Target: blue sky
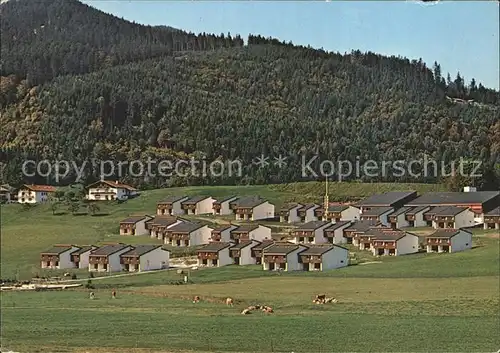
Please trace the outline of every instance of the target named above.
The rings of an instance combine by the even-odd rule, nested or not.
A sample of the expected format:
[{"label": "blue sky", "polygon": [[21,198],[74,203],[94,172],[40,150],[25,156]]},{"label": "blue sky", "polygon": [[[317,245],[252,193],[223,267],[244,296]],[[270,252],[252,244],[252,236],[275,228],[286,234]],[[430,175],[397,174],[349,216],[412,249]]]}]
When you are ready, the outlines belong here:
[{"label": "blue sky", "polygon": [[449,1],[432,4],[424,4],[413,1],[284,1],[232,1],[220,2],[198,1],[171,1],[83,0],[88,4],[101,10],[138,23],[153,25],[167,25],[192,32],[223,33],[240,34],[245,40],[249,33],[275,37],[279,39],[341,53],[356,49],[384,54],[399,55],[414,59],[422,58],[430,66],[436,61],[440,62],[443,72],[450,72],[453,79],[458,71],[469,83],[472,76],[489,88],[499,88],[499,6],[497,1]]}]

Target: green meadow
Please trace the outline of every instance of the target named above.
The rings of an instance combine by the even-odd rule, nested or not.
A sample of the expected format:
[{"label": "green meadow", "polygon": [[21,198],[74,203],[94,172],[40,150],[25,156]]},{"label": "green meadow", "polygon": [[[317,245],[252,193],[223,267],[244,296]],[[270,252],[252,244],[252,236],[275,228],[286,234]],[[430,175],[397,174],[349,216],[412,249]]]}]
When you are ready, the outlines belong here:
[{"label": "green meadow", "polygon": [[[499,349],[499,254],[500,244],[497,232],[476,230],[472,250],[453,254],[417,254],[398,257],[374,258],[366,252],[356,252],[357,264],[346,268],[318,273],[264,273],[259,266],[229,266],[217,269],[189,270],[187,284],[173,285],[184,276],[175,270],[90,279],[97,299],[89,300],[89,290],[82,287],[66,291],[1,292],[2,348],[23,352],[108,352],[112,353],[195,352],[493,352]],[[154,214],[157,200],[171,194],[260,195],[279,205],[288,201],[321,201],[323,183],[305,183],[273,186],[225,187],[198,187],[146,191],[139,198],[120,204],[103,204],[98,215],[73,215],[63,209],[55,216],[48,204],[26,209],[18,205],[1,206],[2,278],[29,278],[40,271],[38,267],[39,252],[57,243],[95,244],[112,241],[138,243],[157,242],[147,237],[126,238],[118,236],[118,221],[132,213]],[[430,191],[441,187],[432,185],[374,184],[330,184],[330,198],[360,198],[377,192],[408,189]],[[275,312],[271,314],[256,312],[241,316],[241,311],[249,305],[271,305]],[[316,305],[311,302],[315,295],[324,293],[339,299],[336,304]],[[87,273],[80,271],[77,282],[86,284],[89,279]],[[234,297],[235,307],[227,307],[224,302],[225,297]],[[193,305],[192,297],[201,296],[201,302]],[[113,289],[118,291],[117,299],[110,298]],[[216,222],[212,217],[205,217],[207,221]]]}]

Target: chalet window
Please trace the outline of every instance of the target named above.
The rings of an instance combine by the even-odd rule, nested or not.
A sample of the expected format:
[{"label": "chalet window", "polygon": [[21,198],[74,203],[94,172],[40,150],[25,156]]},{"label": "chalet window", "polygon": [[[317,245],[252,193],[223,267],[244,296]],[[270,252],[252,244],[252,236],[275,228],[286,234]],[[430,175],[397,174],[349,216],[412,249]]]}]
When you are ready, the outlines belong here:
[{"label": "chalet window", "polygon": [[309,242],[313,242],[314,241],[314,237],[309,237],[308,240]]},{"label": "chalet window", "polygon": [[55,266],[59,266],[59,262],[57,260],[55,263]]},{"label": "chalet window", "polygon": [[50,266],[50,261],[47,261],[46,264],[46,266]]},{"label": "chalet window", "polygon": [[103,264],[103,269],[106,270],[107,270],[107,264]]},{"label": "chalet window", "polygon": [[340,263],[344,263],[344,260],[341,260]]},{"label": "chalet window", "polygon": [[98,269],[98,264],[94,264],[94,269],[98,270],[96,269]]}]

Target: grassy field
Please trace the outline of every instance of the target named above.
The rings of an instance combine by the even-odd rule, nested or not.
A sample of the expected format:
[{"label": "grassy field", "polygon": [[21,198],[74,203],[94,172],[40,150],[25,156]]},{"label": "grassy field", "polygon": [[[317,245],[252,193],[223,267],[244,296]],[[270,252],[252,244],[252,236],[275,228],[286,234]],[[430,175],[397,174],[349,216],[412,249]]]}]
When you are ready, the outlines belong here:
[{"label": "grassy field", "polygon": [[[407,256],[374,258],[366,252],[357,254],[362,264],[320,273],[279,273],[263,272],[259,266],[228,266],[224,268],[189,271],[189,284],[171,285],[182,277],[174,270],[92,280],[97,299],[88,300],[88,289],[82,288],[57,292],[2,292],[1,299],[2,348],[25,352],[99,352],[103,353],[204,352],[495,352],[500,346],[500,341],[497,335],[500,319],[498,315],[500,285],[499,266],[499,241],[497,231],[475,231],[472,250],[453,254],[416,254]],[[85,244],[119,240],[131,243],[158,242],[147,237],[117,237],[119,220],[132,213],[154,213],[157,201],[170,194],[259,195],[279,204],[294,198],[299,201],[322,195],[321,183],[303,183],[303,189],[294,185],[170,189],[144,192],[140,197],[120,205],[109,204],[102,207],[103,216],[65,214],[53,216],[49,206],[43,205],[26,210],[17,205],[9,205],[1,208],[2,278],[28,278],[38,271],[38,253],[56,242]],[[331,194],[358,197],[389,190],[391,184],[332,184]],[[250,304],[272,305],[276,313],[268,315],[259,312],[244,316],[239,313]],[[321,293],[334,296],[340,301],[336,304],[320,306],[310,303],[314,296]],[[427,186],[403,186],[395,184],[391,190],[417,189],[424,192]],[[228,296],[235,298],[235,308],[227,307],[222,301]],[[200,295],[203,301],[195,305],[190,301],[194,295]],[[88,274],[83,271],[77,275],[86,283]],[[118,290],[118,299],[111,299],[111,289]]]}]

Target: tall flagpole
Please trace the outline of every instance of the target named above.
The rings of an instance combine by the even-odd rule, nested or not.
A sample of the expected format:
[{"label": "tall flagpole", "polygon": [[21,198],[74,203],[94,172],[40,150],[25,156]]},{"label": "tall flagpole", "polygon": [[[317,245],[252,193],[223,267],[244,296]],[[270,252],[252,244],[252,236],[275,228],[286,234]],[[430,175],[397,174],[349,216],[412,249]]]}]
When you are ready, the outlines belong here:
[{"label": "tall flagpole", "polygon": [[325,189],[324,204],[324,219],[327,220],[328,218],[329,199],[328,192],[328,176],[326,175]]}]

